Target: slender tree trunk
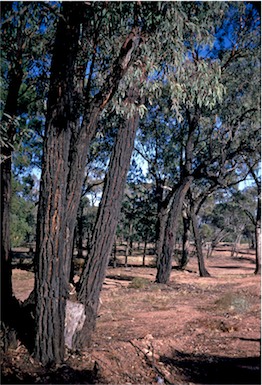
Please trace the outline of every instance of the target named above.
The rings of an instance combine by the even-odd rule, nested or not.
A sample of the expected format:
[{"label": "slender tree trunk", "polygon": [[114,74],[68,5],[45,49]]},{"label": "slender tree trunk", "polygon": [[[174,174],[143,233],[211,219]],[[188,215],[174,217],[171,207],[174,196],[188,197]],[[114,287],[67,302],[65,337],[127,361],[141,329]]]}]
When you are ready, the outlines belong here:
[{"label": "slender tree trunk", "polygon": [[164,200],[163,196],[164,192],[163,185],[163,181],[161,180],[157,180],[156,183],[156,190],[157,212],[156,233],[156,246],[157,266],[158,264],[159,259],[161,256],[164,239],[165,229],[167,221],[170,202],[172,198],[172,196],[170,196]]},{"label": "slender tree trunk", "polygon": [[125,259],[124,266],[127,267],[128,265],[129,248],[130,244],[129,242],[129,238],[127,238],[126,244],[125,255]]},{"label": "slender tree trunk", "polygon": [[194,235],[196,248],[198,261],[199,271],[199,273],[201,277],[209,277],[210,275],[205,266],[204,258],[202,250],[202,246],[201,237],[199,231],[197,222],[197,218],[193,208],[191,211],[191,215],[193,231]]},{"label": "slender tree trunk", "polygon": [[156,232],[156,248],[157,262],[157,266],[159,265],[161,256],[162,254],[163,246],[165,235],[165,229],[167,224],[168,216],[168,207],[162,205],[159,210],[157,215]]},{"label": "slender tree trunk", "polygon": [[189,261],[190,249],[190,224],[191,222],[189,214],[187,212],[186,207],[183,211],[182,220],[183,218],[183,229],[182,248],[182,254],[180,264],[180,269],[184,270]]},{"label": "slender tree trunk", "polygon": [[13,328],[16,317],[14,314],[14,306],[15,298],[13,297],[12,286],[11,250],[10,233],[10,211],[12,190],[11,183],[12,149],[16,127],[14,121],[15,116],[17,112],[18,96],[22,82],[23,74],[21,64],[21,49],[17,53],[16,61],[10,65],[11,68],[8,75],[8,79],[9,83],[3,117],[1,124],[7,125],[7,134],[9,142],[1,148],[1,155],[3,159],[0,165],[1,185],[1,243],[1,320],[3,323],[5,331],[5,349],[6,349],[15,342],[15,333]]},{"label": "slender tree trunk", "polygon": [[225,238],[227,234],[223,228],[222,230],[220,230],[218,234],[217,233],[213,239],[212,238],[211,244],[208,250],[207,254],[207,258],[209,258],[211,257],[214,250],[219,243]]},{"label": "slender tree trunk", "polygon": [[77,248],[78,258],[83,258],[83,204],[80,202],[78,214],[77,219],[77,229],[78,235],[77,244]]},{"label": "slender tree trunk", "polygon": [[259,188],[258,195],[257,213],[255,229],[256,249],[256,265],[255,274],[261,275],[261,192]]},{"label": "slender tree trunk", "polygon": [[181,210],[184,199],[187,192],[193,179],[193,178],[189,176],[184,179],[181,184],[177,189],[170,209],[166,226],[164,236],[164,240],[160,257],[158,261],[156,281],[158,283],[167,283],[169,280],[172,267],[172,260],[179,218],[181,214]]},{"label": "slender tree trunk", "polygon": [[117,266],[117,257],[116,259],[117,252],[117,244],[115,240],[113,250],[113,268],[116,268]]},{"label": "slender tree trunk", "polygon": [[99,298],[108,262],[108,257],[110,254],[114,240],[122,199],[124,192],[126,177],[128,171],[136,133],[139,118],[137,112],[127,120],[119,129],[116,141],[110,161],[109,170],[105,179],[104,189],[93,234],[92,243],[85,267],[80,281],[78,298],[85,306],[85,321],[82,330],[78,332],[74,338],[74,347],[78,349],[90,344],[93,332],[95,328]]},{"label": "slender tree trunk", "polygon": [[239,251],[240,243],[242,237],[242,233],[243,229],[242,227],[240,231],[237,235],[234,243],[232,247],[231,253],[231,257],[237,257]]},{"label": "slender tree trunk", "polygon": [[147,247],[147,238],[146,236],[144,243],[143,255],[142,266],[145,266],[146,253]]}]

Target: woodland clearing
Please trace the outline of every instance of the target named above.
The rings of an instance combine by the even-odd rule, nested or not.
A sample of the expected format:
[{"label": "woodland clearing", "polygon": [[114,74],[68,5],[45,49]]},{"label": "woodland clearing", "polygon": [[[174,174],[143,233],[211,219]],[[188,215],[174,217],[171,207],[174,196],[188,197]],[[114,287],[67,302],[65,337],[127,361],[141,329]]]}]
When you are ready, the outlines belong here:
[{"label": "woodland clearing", "polygon": [[[260,277],[255,275],[255,252],[242,244],[237,257],[231,257],[229,245],[221,244],[216,248],[212,257],[206,260],[206,266],[212,277],[206,278],[199,277],[196,258],[192,256],[185,271],[177,270],[175,261],[172,271],[170,283],[166,285],[154,284],[156,269],[150,266],[153,256],[146,256],[146,267],[141,267],[142,257],[130,257],[128,267],[108,267],[101,295],[101,304],[92,346],[83,352],[67,352],[66,362],[60,367],[43,368],[31,357],[27,349],[22,343],[15,349],[2,356],[2,383],[73,384],[169,384],[260,384],[260,317],[261,313],[260,292]],[[34,281],[33,273],[16,267],[13,271],[13,285],[15,296],[23,302],[32,290]]]}]

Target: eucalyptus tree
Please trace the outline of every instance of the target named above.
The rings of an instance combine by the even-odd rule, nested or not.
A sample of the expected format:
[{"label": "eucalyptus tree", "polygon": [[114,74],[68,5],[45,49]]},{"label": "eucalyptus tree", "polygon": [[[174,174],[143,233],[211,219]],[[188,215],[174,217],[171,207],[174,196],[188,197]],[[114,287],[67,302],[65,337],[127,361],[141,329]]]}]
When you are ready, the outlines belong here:
[{"label": "eucalyptus tree", "polygon": [[[254,155],[254,141],[259,142],[259,104],[257,84],[260,80],[259,47],[259,23],[256,12],[249,6],[238,3],[227,7],[221,4],[216,4],[217,9],[205,3],[188,10],[189,19],[196,17],[208,28],[206,36],[209,40],[209,47],[203,42],[201,33],[198,42],[194,33],[185,31],[185,47],[183,65],[170,71],[171,65],[159,72],[159,81],[171,88],[171,103],[162,96],[167,109],[169,105],[175,112],[173,118],[166,119],[160,102],[156,101],[151,111],[149,106],[148,111],[152,116],[157,115],[159,119],[149,117],[142,135],[142,141],[147,136],[146,153],[138,149],[150,165],[149,170],[155,181],[159,181],[159,209],[161,224],[158,234],[158,271],[156,281],[167,282],[170,274],[173,249],[176,236],[176,230],[183,200],[187,191],[194,180],[206,181],[214,186],[226,188],[230,175],[237,176],[232,183],[236,183],[241,180],[242,158],[244,153],[249,157]],[[164,175],[169,172],[168,191],[163,198]],[[173,127],[173,136],[170,147],[168,131],[171,119]],[[162,136],[157,133],[157,126],[161,128],[166,125]],[[247,78],[253,78],[254,82],[247,85]],[[216,24],[213,23],[214,12],[217,12]],[[163,164],[168,165],[169,169],[163,172]],[[172,161],[167,162],[172,156],[176,159]],[[154,132],[150,140],[150,131]],[[152,98],[147,101],[152,105]],[[172,174],[170,164],[173,166]]]},{"label": "eucalyptus tree", "polygon": [[52,25],[54,17],[49,12],[45,5],[31,2],[4,2],[1,6],[1,26],[2,30],[1,41],[1,142],[1,162],[0,166],[1,180],[1,282],[2,304],[2,321],[12,323],[14,319],[12,312],[13,295],[12,291],[11,270],[10,239],[10,208],[12,192],[11,186],[12,158],[14,151],[19,146],[21,151],[21,143],[24,143],[24,138],[28,133],[28,127],[26,123],[29,119],[33,107],[39,109],[42,104],[39,100],[40,96],[36,93],[40,90],[39,76],[42,76],[41,87],[45,87],[45,72],[48,67],[48,57],[50,41],[52,37]]},{"label": "eucalyptus tree", "polygon": [[[198,31],[206,31],[206,25],[202,26],[196,17],[189,21],[183,3],[133,3],[62,3],[62,15],[59,19],[53,51],[46,119],[46,125],[37,231],[36,266],[36,329],[35,356],[45,364],[51,362],[62,362],[64,354],[64,325],[74,226],[81,193],[87,154],[91,140],[95,135],[98,121],[105,108],[113,108],[116,113],[122,112],[126,99],[129,112],[125,113],[123,127],[121,123],[113,150],[110,165],[104,186],[104,190],[93,235],[92,243],[79,287],[78,298],[83,304],[85,311],[84,323],[75,334],[72,342],[74,347],[81,346],[89,342],[94,328],[99,297],[108,257],[113,242],[126,168],[132,141],[124,159],[123,173],[120,172],[117,160],[121,156],[126,144],[121,139],[121,130],[125,130],[128,125],[132,134],[138,121],[137,109],[144,95],[159,87],[154,79],[154,72],[168,62],[179,68],[181,62],[180,58],[185,49],[183,35],[185,31],[190,31],[198,27]],[[112,230],[103,228],[106,223],[112,224]],[[146,109],[142,105],[138,110],[142,114]],[[118,191],[112,188],[115,180]],[[127,82],[123,82],[124,76]]]},{"label": "eucalyptus tree", "polygon": [[253,222],[255,225],[255,230],[256,250],[256,265],[255,274],[261,274],[261,181],[259,175],[259,170],[257,174],[254,167],[250,166],[250,172],[255,181],[257,192],[257,206],[255,219]]},{"label": "eucalyptus tree", "polygon": [[[36,329],[35,356],[45,364],[49,362],[62,362],[64,354],[64,324],[74,227],[81,191],[88,149],[96,131],[98,120],[102,112],[115,95],[121,81],[133,63],[132,75],[140,80],[144,70],[141,59],[148,49],[157,54],[159,32],[156,28],[154,10],[162,5],[153,3],[146,7],[142,3],[128,3],[62,3],[62,15],[59,19],[53,51],[46,119],[46,124],[37,230],[36,263]],[[78,331],[76,341],[81,345],[90,339],[95,322],[97,307],[107,258],[114,235],[116,221],[121,195],[121,187],[117,193],[117,200],[113,199],[112,180],[119,172],[119,164],[115,166],[116,158],[122,152],[118,149],[112,158],[94,231],[92,244],[79,288],[79,299],[84,303],[86,315],[83,331]],[[128,100],[132,99],[130,116],[124,120],[130,127],[130,132],[134,132],[134,127],[137,123],[135,103],[138,97],[129,94],[133,88],[130,83],[118,92],[118,102],[113,103],[116,113],[122,108],[121,91],[125,98],[127,87]],[[102,230],[107,222],[112,224],[112,229],[107,229],[107,243],[99,243],[103,234]],[[154,29],[156,33],[156,39],[146,47],[145,43]],[[113,151],[119,146],[123,148],[125,144],[119,135]],[[172,31],[171,15],[168,15],[169,31]],[[165,3],[164,12],[175,8]],[[120,172],[119,179],[120,187],[125,174]],[[153,59],[152,55],[147,64],[149,69]],[[94,276],[92,272],[98,269],[99,273]],[[138,61],[134,62],[134,57],[141,57]],[[157,25],[162,28],[163,22]],[[125,161],[129,158],[127,152]],[[123,130],[127,131],[124,123]]]},{"label": "eucalyptus tree", "polygon": [[[249,187],[246,187],[242,194],[239,191],[239,199],[238,203],[241,208],[247,215],[253,227],[255,241],[256,259],[256,263],[255,274],[261,274],[261,186],[260,163],[260,159],[257,160],[248,158],[245,161],[248,167],[249,173],[253,180],[254,184]],[[257,157],[259,154],[259,149],[256,153]],[[254,208],[254,203],[256,204],[256,208]]]},{"label": "eucalyptus tree", "polygon": [[[211,57],[198,48],[192,50],[192,59],[185,62],[184,73],[178,74],[181,85],[181,96],[184,102],[184,119],[183,124],[186,130],[183,137],[185,141],[184,160],[181,177],[180,190],[182,198],[194,179],[206,179],[216,184],[226,187],[226,178],[233,173],[238,174],[242,166],[242,155],[251,156],[255,153],[254,142],[260,142],[259,127],[260,117],[259,91],[255,84],[260,83],[260,64],[259,60],[260,38],[260,25],[257,19],[257,14],[250,8],[238,3],[238,5],[229,7],[225,18],[216,32],[216,37],[223,39],[219,43],[215,41]],[[160,262],[156,281],[166,282],[170,277],[172,250],[175,236],[171,229],[177,222],[177,215],[181,208],[181,200],[174,201],[174,214],[171,207],[169,216],[173,215],[173,221],[169,217],[165,230],[165,240],[163,246],[163,267]],[[225,47],[225,36],[221,37],[222,33],[231,35],[231,46],[227,43]],[[216,88],[218,98],[217,101],[208,97],[212,92]],[[196,83],[189,84],[187,79],[197,79]],[[205,76],[200,75],[201,69],[205,68]],[[247,83],[247,78],[255,80]],[[233,26],[233,31],[229,30]]]}]

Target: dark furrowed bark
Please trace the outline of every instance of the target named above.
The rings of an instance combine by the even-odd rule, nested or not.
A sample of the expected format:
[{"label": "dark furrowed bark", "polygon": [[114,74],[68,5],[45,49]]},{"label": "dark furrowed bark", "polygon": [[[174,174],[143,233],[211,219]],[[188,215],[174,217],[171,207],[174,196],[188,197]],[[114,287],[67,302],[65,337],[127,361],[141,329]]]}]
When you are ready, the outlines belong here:
[{"label": "dark furrowed bark", "polygon": [[75,68],[79,46],[78,41],[81,20],[80,13],[87,4],[79,2],[63,3],[63,16],[59,21],[51,69],[51,76],[46,127],[46,137],[44,146],[43,165],[38,216],[36,258],[36,281],[35,285],[36,299],[36,332],[35,357],[44,364],[63,362],[64,352],[64,339],[65,309],[69,280],[75,223],[80,200],[86,160],[90,142],[95,133],[98,119],[101,112],[113,96],[121,79],[127,71],[134,50],[139,44],[134,34],[130,34],[122,48],[120,54],[104,84],[103,91],[99,93],[91,100],[85,100],[86,104],[83,118],[83,122],[80,127],[75,91],[79,85],[74,84],[75,76]]},{"label": "dark furrowed bark", "polygon": [[48,100],[48,107],[40,192],[37,226],[36,261],[36,279],[35,283],[36,301],[36,324],[35,357],[44,364],[63,361],[64,353],[64,331],[65,303],[70,270],[70,262],[72,246],[72,238],[70,232],[74,230],[66,226],[64,206],[66,202],[67,182],[69,171],[68,159],[72,134],[72,127],[75,123],[74,108],[72,99],[74,82],[74,63],[78,47],[78,40],[80,27],[78,4],[74,5],[63,5],[63,17],[59,21],[52,62],[50,88]]},{"label": "dark furrowed bark", "polygon": [[139,117],[137,112],[134,116],[130,117],[119,129],[113,152],[111,156],[108,174],[107,173],[102,199],[100,205],[97,219],[93,233],[92,242],[86,265],[83,272],[80,282],[78,298],[85,305],[86,311],[86,318],[83,328],[75,337],[74,344],[77,349],[90,344],[91,338],[95,327],[100,294],[109,258],[115,237],[116,228],[120,211],[122,199],[124,192],[126,177],[129,167]]},{"label": "dark furrowed bark", "polygon": [[192,182],[193,178],[189,176],[190,177],[185,177],[181,184],[177,189],[170,210],[165,230],[164,240],[161,255],[158,262],[156,280],[157,283],[167,283],[169,280],[172,267],[172,261],[173,253],[176,237],[178,222],[181,212],[182,205],[186,194]]}]

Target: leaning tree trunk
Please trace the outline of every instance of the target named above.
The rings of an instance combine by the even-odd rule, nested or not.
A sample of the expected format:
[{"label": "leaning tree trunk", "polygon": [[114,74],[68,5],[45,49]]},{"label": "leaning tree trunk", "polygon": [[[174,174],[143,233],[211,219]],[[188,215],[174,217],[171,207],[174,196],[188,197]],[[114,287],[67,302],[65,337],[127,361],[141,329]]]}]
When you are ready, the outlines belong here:
[{"label": "leaning tree trunk", "polygon": [[73,339],[74,348],[80,349],[84,346],[90,345],[92,335],[95,328],[100,294],[110,254],[115,237],[116,229],[125,187],[126,177],[128,171],[136,133],[139,117],[137,112],[127,119],[119,129],[111,157],[108,172],[105,181],[103,194],[99,208],[97,219],[93,232],[93,236],[89,254],[81,277],[78,298],[85,306],[85,321],[82,329],[76,333]]},{"label": "leaning tree trunk", "polygon": [[231,257],[237,257],[237,256],[239,252],[240,244],[242,236],[242,232],[244,228],[244,226],[242,226],[238,229],[238,233],[234,242],[232,246],[231,253]]},{"label": "leaning tree trunk", "polygon": [[198,227],[196,214],[195,213],[193,208],[191,211],[191,215],[193,231],[194,235],[196,248],[198,261],[199,271],[200,276],[203,277],[209,277],[210,275],[205,266],[204,258],[202,250],[202,245],[201,238]]},{"label": "leaning tree trunk", "polygon": [[177,231],[179,216],[180,218],[182,205],[186,194],[192,182],[193,178],[189,176],[184,179],[181,184],[177,189],[174,196],[171,208],[170,209],[164,235],[164,240],[161,253],[158,262],[156,280],[157,283],[166,283],[169,281],[172,267],[172,260]]},{"label": "leaning tree trunk", "polygon": [[210,258],[212,255],[214,250],[221,241],[225,238],[227,234],[225,230],[223,229],[219,231],[219,233],[215,235],[211,242],[211,244],[208,250],[207,254],[207,258]]}]

